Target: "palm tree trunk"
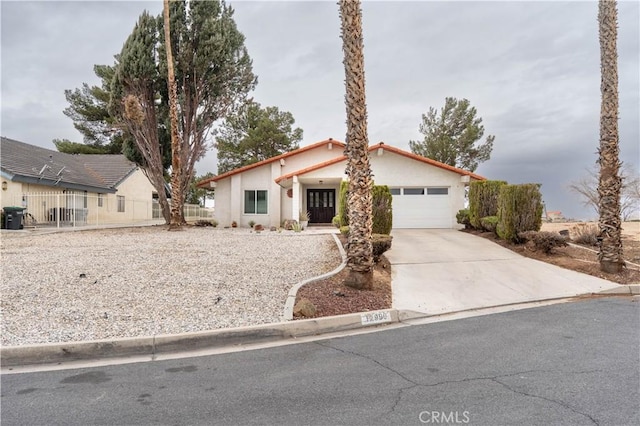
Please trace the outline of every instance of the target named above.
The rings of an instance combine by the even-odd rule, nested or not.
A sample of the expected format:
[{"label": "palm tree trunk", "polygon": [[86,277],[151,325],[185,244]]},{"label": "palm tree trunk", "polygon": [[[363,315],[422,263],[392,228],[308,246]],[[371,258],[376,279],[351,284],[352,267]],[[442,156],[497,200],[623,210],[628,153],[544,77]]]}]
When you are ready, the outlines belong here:
[{"label": "palm tree trunk", "polygon": [[367,113],[366,108],[361,6],[359,0],[339,0],[344,58],[346,94],[345,99],[347,116],[346,155],[348,159],[347,172],[349,179],[348,202],[349,231],[347,247],[347,266],[350,272],[344,284],[359,289],[373,289],[373,255],[371,238],[372,226],[372,181],[368,154]]},{"label": "palm tree trunk", "polygon": [[177,87],[175,79],[170,33],[169,0],[164,0],[164,24],[165,44],[167,59],[168,80],[170,115],[172,158],[172,172],[171,181],[172,185],[171,210],[171,219],[169,227],[170,230],[180,229],[184,220],[183,216],[184,196],[181,175],[182,171],[182,158],[181,154],[182,148],[178,126],[177,99]]},{"label": "palm tree trunk", "polygon": [[602,271],[616,273],[622,271],[624,264],[622,253],[620,207],[620,195],[622,183],[619,174],[620,163],[619,158],[618,109],[617,32],[617,11],[616,0],[600,0],[598,17],[599,25],[599,35],[601,58],[601,102],[599,159],[600,171],[598,190],[599,202],[599,227],[601,243],[598,257]]}]

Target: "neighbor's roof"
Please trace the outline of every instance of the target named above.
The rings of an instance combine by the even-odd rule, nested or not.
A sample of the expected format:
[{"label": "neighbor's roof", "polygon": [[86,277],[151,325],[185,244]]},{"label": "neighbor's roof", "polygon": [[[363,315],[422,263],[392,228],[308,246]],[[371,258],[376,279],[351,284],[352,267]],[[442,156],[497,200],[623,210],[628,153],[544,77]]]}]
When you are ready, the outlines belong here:
[{"label": "neighbor's roof", "polygon": [[116,192],[116,186],[137,169],[136,164],[127,160],[123,155],[77,155],[58,152],[3,137],[0,140],[0,170],[12,181],[37,184],[63,188],[96,192],[112,193]]},{"label": "neighbor's roof", "polygon": [[[376,150],[380,148],[433,166],[457,173],[463,176],[469,176],[473,179],[480,180],[486,180],[486,178],[471,172],[442,163],[432,159],[408,152],[390,145],[386,145],[382,142],[368,147],[369,152]],[[339,157],[281,176],[276,179],[276,184],[289,179],[290,179],[294,176],[299,176],[310,172],[315,171],[346,160],[348,158],[344,155]]]},{"label": "neighbor's roof", "polygon": [[124,155],[102,154],[97,155],[93,154],[80,154],[76,156],[84,165],[88,170],[98,175],[104,183],[111,187],[115,187],[127,177],[137,169],[136,164],[128,160]]},{"label": "neighbor's roof", "polygon": [[201,181],[197,183],[197,187],[206,188],[210,182],[216,182],[220,180],[252,169],[267,164],[308,151],[323,145],[334,144],[344,148],[345,144],[342,142],[330,138],[292,151],[291,151],[245,166],[224,173]]}]

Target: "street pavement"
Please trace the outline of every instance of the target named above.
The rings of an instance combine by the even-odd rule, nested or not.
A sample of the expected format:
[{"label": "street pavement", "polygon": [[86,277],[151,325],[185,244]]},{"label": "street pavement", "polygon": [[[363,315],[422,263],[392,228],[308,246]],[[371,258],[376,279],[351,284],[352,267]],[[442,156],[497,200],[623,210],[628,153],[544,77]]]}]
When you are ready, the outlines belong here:
[{"label": "street pavement", "polygon": [[397,229],[392,231],[393,239],[392,249],[385,254],[392,266],[393,304],[394,309],[412,311],[432,315],[517,303],[563,298],[620,288],[619,284],[524,257],[481,237],[450,229]]},{"label": "street pavement", "polygon": [[498,425],[640,425],[640,298],[628,296],[592,299],[430,324],[419,323],[372,333],[213,356],[69,370],[2,375],[1,380],[1,425],[171,424],[296,425],[376,424],[387,425],[452,424]]}]

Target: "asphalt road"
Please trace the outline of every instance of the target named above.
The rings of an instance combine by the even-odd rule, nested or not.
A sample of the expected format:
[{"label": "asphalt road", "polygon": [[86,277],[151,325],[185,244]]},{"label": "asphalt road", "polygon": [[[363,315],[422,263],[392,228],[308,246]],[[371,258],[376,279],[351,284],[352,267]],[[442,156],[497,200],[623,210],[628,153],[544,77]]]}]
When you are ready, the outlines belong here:
[{"label": "asphalt road", "polygon": [[623,297],[582,301],[445,322],[411,326],[367,334],[230,354],[86,369],[4,375],[1,379],[1,425],[180,424],[296,424],[359,424],[376,425],[399,424],[550,425],[640,425],[640,298]]}]

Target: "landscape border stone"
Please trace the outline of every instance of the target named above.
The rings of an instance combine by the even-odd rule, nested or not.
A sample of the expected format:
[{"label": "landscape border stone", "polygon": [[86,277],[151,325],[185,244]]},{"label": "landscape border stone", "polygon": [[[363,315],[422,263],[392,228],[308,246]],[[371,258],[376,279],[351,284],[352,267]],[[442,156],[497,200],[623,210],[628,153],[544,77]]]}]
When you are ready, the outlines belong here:
[{"label": "landscape border stone", "polygon": [[293,320],[293,311],[297,294],[300,288],[307,284],[317,281],[325,279],[337,274],[345,268],[347,261],[346,253],[341,243],[336,234],[331,234],[339,250],[342,260],[341,264],[335,269],[319,276],[310,278],[299,283],[292,287],[288,294],[285,304],[284,311],[282,318],[283,321]]}]

